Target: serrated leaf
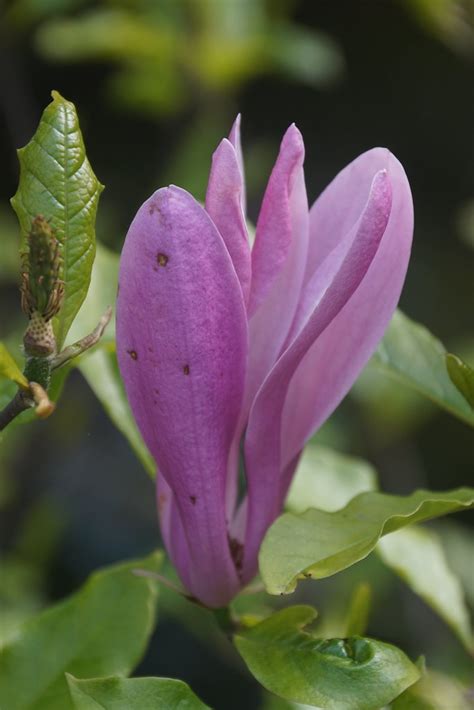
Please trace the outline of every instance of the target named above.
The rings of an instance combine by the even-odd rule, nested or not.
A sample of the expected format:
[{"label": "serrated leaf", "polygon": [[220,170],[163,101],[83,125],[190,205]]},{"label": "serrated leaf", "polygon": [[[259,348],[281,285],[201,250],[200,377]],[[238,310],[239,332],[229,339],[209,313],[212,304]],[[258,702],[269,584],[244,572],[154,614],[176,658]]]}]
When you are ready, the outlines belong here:
[{"label": "serrated leaf", "polygon": [[0,696],[3,706],[9,710],[73,710],[64,673],[68,672],[78,676],[92,677],[113,674],[129,674],[140,658],[154,626],[157,594],[157,585],[151,579],[133,574],[134,568],[158,570],[162,558],[161,554],[156,553],[147,558],[116,565],[95,573],[77,593],[26,621],[17,637],[5,645],[0,654]]},{"label": "serrated leaf", "polygon": [[28,381],[21,371],[13,357],[4,344],[0,342],[0,378],[4,378],[11,381],[24,388],[28,388]]},{"label": "serrated leaf", "polygon": [[386,564],[404,579],[410,588],[427,602],[451,627],[469,652],[473,649],[473,642],[471,633],[469,616],[460,582],[450,569],[440,540],[434,532],[428,529],[419,527],[409,527],[387,536],[380,540],[377,546],[377,550],[382,560]]},{"label": "serrated leaf", "polygon": [[344,508],[335,512],[328,512],[312,509],[300,514],[287,513],[278,518],[266,534],[260,552],[259,560],[261,575],[269,594],[288,594],[295,589],[298,579],[307,577],[322,578],[330,576],[365,558],[374,548],[381,536],[395,531],[407,525],[440,516],[465,508],[472,507],[474,503],[474,489],[462,488],[451,491],[441,492],[417,491],[407,497],[371,492],[359,494]]},{"label": "serrated leaf", "polygon": [[76,111],[74,104],[66,100],[57,92],[52,91],[53,100],[44,111],[36,132],[31,141],[18,151],[20,163],[20,178],[18,190],[11,201],[20,223],[23,245],[30,230],[33,218],[41,214],[49,221],[62,247],[63,264],[62,275],[65,291],[64,304],[53,322],[59,349],[64,342],[68,331],[87,293],[95,254],[95,221],[98,201],[102,186],[97,179],[88,161]]},{"label": "serrated leaf", "polygon": [[286,503],[287,509],[293,512],[301,512],[310,507],[316,507],[323,510],[334,511],[346,505],[353,497],[362,492],[377,489],[377,473],[371,464],[361,459],[345,455],[320,445],[309,444],[304,451],[291,486]]},{"label": "serrated leaf", "polygon": [[186,683],[174,679],[153,677],[126,679],[115,676],[111,677],[83,680],[75,678],[67,673],[67,680],[74,710],[131,710],[135,708],[139,710],[157,710],[162,707],[168,710],[206,710],[207,706],[199,700]]},{"label": "serrated leaf", "polygon": [[330,710],[378,710],[418,680],[420,672],[399,648],[368,638],[356,637],[345,639],[321,640],[302,630],[316,618],[316,610],[307,606],[294,606],[275,613],[249,630],[238,633],[234,638],[236,647],[254,676],[267,689],[286,699]]},{"label": "serrated leaf", "polygon": [[392,376],[421,393],[443,408],[474,427],[474,410],[451,380],[446,363],[446,350],[441,342],[436,338],[423,326],[411,320],[400,311],[396,312],[374,358],[374,362]]},{"label": "serrated leaf", "polygon": [[463,396],[474,411],[474,370],[457,356],[447,352],[445,359],[448,372],[451,380],[458,390]]}]

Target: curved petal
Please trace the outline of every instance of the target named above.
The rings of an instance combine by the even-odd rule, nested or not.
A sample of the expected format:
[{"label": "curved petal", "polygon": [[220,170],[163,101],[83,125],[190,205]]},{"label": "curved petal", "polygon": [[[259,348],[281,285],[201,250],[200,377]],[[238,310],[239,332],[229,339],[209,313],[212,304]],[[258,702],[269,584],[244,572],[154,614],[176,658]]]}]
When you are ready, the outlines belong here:
[{"label": "curved petal", "polygon": [[[297,370],[290,385],[283,415],[283,463],[290,460],[320,425],[327,419],[347,393],[374,351],[389,323],[398,302],[408,266],[413,232],[413,206],[410,188],[404,169],[396,158],[386,149],[377,148],[362,155],[337,176],[315,204],[310,213],[312,239],[321,241],[323,254],[331,243],[336,244],[339,236],[333,232],[334,225],[331,215],[335,205],[348,201],[361,203],[361,186],[367,185],[375,170],[386,169],[392,188],[392,207],[389,220],[380,247],[361,284],[352,297],[306,355]],[[329,235],[323,232],[325,226],[330,229]],[[350,179],[354,179],[352,190]]]},{"label": "curved petal", "polygon": [[247,411],[258,389],[280,354],[297,307],[306,264],[308,233],[308,210],[303,168],[304,146],[300,131],[292,124],[283,138],[278,158],[268,183],[257,225],[255,242],[252,253],[252,284],[249,308],[250,321],[249,326],[250,349],[245,402]]},{"label": "curved petal", "polygon": [[236,150],[229,140],[224,139],[213,154],[212,164],[206,196],[206,210],[217,227],[227,247],[240,282],[245,303],[249,300],[251,280],[251,255],[248,235],[242,206],[243,202],[244,184]]},{"label": "curved petal", "polygon": [[[245,457],[248,488],[248,507],[243,574],[244,581],[252,574],[261,540],[267,528],[279,513],[282,497],[280,474],[289,479],[284,471],[299,452],[283,461],[281,454],[281,427],[283,408],[289,384],[296,369],[308,351],[335,318],[355,292],[367,272],[379,246],[388,222],[391,206],[391,188],[386,171],[382,170],[375,176],[366,206],[359,220],[354,238],[342,262],[331,264],[332,273],[326,288],[297,338],[280,358],[260,389],[251,411],[245,442]],[[338,347],[345,348],[344,338],[342,336]]]},{"label": "curved petal", "polygon": [[142,205],[130,227],[122,254],[117,312],[117,354],[129,401],[140,430],[174,496],[186,537],[189,554],[189,570],[177,559],[178,571],[189,576],[191,593],[209,606],[220,606],[228,602],[239,587],[238,575],[230,552],[225,514],[225,484],[229,451],[240,412],[244,384],[247,349],[247,320],[241,289],[228,252],[219,233],[204,209],[184,190],[171,187],[158,191]]}]

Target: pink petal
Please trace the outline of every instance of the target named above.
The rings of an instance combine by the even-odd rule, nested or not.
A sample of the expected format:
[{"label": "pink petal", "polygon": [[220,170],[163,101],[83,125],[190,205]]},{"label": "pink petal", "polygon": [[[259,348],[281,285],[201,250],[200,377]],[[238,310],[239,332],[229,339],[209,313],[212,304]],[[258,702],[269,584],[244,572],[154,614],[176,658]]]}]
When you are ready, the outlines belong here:
[{"label": "pink petal", "polygon": [[335,205],[348,202],[348,212],[354,217],[354,203],[361,207],[364,199],[363,188],[367,188],[372,175],[378,170],[386,169],[392,188],[392,207],[388,224],[379,249],[359,288],[303,359],[291,382],[283,415],[283,462],[291,460],[317,428],[327,419],[347,393],[374,351],[389,323],[398,302],[408,266],[413,232],[413,203],[409,185],[404,169],[396,158],[387,149],[377,148],[363,154],[340,173],[315,203],[310,214],[312,243],[321,245],[317,260],[324,258],[332,244],[337,246],[341,235],[335,231],[337,219],[341,229],[347,229],[350,222],[342,219]]},{"label": "pink petal", "polygon": [[308,210],[303,169],[304,147],[300,131],[292,124],[283,138],[279,155],[267,187],[257,225],[255,244],[252,253],[252,286],[249,307],[250,325],[250,347],[246,398],[247,408],[253,399],[256,392],[279,355],[294,317],[298,302],[305,269],[308,235]]},{"label": "pink petal", "polygon": [[243,179],[237,155],[233,145],[225,138],[214,152],[206,198],[206,210],[217,227],[227,247],[240,282],[245,302],[249,299],[251,279],[251,256],[248,235],[242,206],[244,189]]},{"label": "pink petal", "polygon": [[224,242],[205,210],[186,192],[175,186],[158,191],[142,205],[130,227],[122,254],[117,312],[117,354],[128,397],[140,431],[174,497],[186,538],[188,554],[174,560],[184,579],[190,579],[190,592],[211,607],[226,604],[239,588],[238,575],[230,552],[225,514],[225,485],[229,452],[239,415],[243,392],[247,351],[247,322],[241,288]]},{"label": "pink petal", "polygon": [[243,186],[241,197],[242,210],[245,216],[246,214],[246,201],[245,178],[245,174],[243,156],[241,144],[241,134],[240,130],[241,122],[241,116],[239,113],[235,120],[228,138],[235,150],[242,178]]},{"label": "pink petal", "polygon": [[[281,471],[285,481],[289,481],[298,451],[293,456],[282,459],[281,448],[286,432],[281,436],[282,413],[289,383],[297,368],[310,348],[336,318],[356,290],[370,267],[385,231],[391,211],[391,187],[386,171],[382,170],[375,175],[367,204],[360,217],[354,238],[342,261],[330,262],[331,278],[326,280],[327,286],[316,304],[312,313],[296,339],[280,358],[260,389],[251,411],[245,444],[245,458],[248,488],[248,508],[243,577],[245,582],[253,573],[258,550],[264,533],[279,512],[283,494],[280,476]],[[338,346],[345,350],[346,344],[342,335]],[[297,416],[297,403],[293,402],[292,416]]]}]

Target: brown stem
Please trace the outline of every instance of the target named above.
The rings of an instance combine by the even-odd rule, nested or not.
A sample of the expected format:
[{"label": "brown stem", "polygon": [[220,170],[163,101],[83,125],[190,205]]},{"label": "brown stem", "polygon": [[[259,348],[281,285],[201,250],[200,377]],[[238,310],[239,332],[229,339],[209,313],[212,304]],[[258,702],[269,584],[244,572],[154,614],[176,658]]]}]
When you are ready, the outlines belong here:
[{"label": "brown stem", "polygon": [[28,395],[22,391],[18,391],[14,398],[6,406],[0,413],[0,431],[3,431],[7,426],[12,421],[24,411],[33,406],[34,406],[34,403]]}]

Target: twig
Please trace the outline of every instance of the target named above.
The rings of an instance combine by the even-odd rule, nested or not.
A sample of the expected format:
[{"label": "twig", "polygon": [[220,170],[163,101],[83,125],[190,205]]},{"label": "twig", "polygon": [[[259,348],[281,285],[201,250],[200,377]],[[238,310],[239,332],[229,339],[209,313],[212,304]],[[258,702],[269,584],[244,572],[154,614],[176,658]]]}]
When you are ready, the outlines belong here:
[{"label": "twig", "polygon": [[34,402],[26,392],[19,390],[15,396],[0,413],[0,431],[3,431],[11,421],[12,421],[24,411],[34,406]]}]

